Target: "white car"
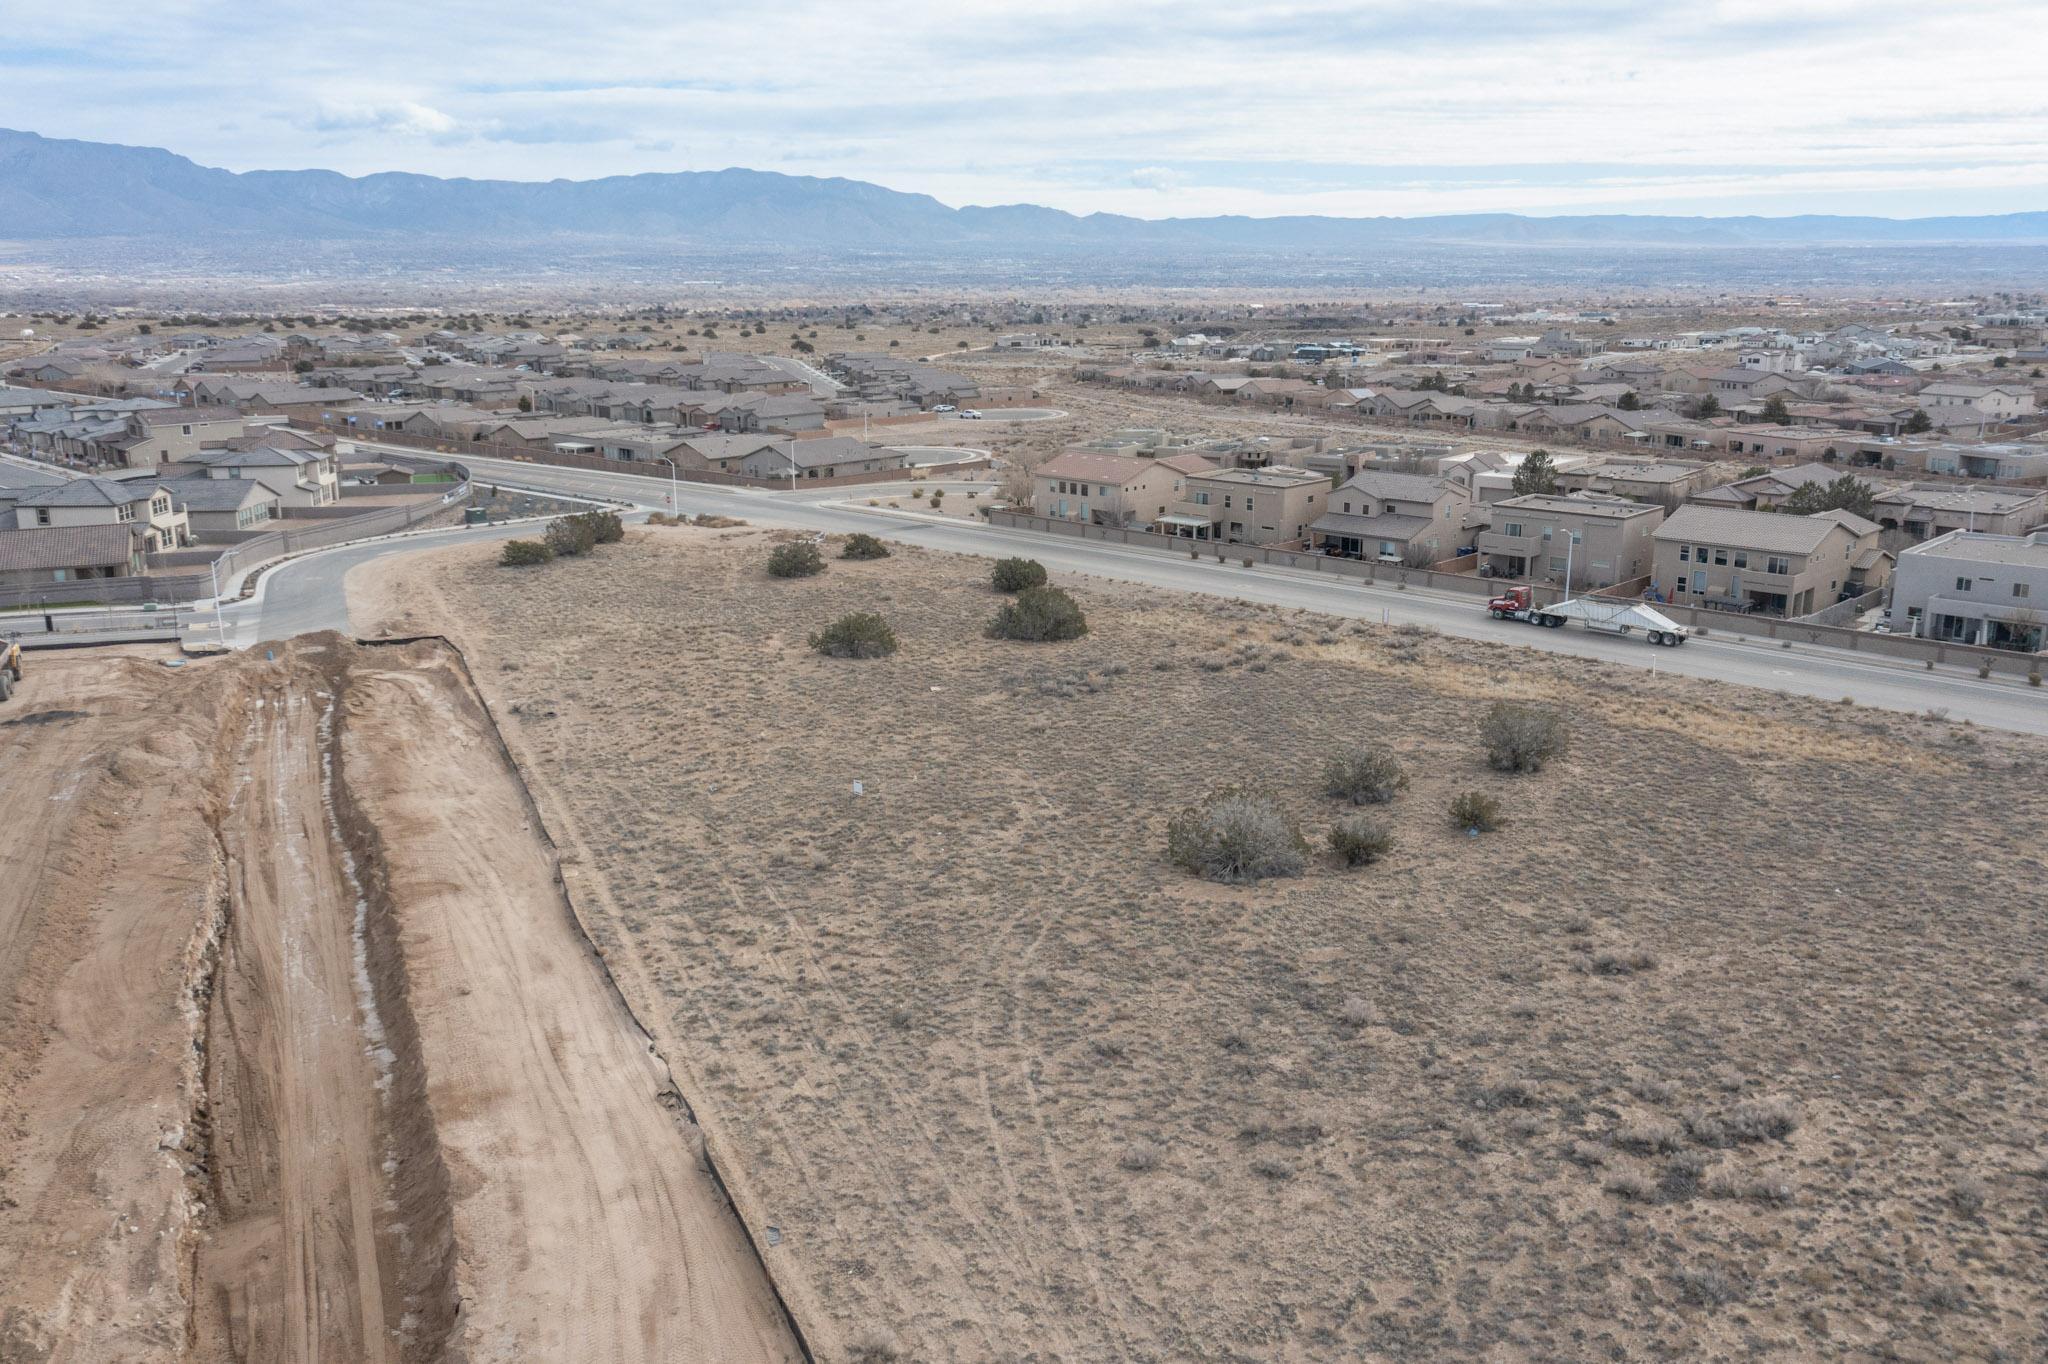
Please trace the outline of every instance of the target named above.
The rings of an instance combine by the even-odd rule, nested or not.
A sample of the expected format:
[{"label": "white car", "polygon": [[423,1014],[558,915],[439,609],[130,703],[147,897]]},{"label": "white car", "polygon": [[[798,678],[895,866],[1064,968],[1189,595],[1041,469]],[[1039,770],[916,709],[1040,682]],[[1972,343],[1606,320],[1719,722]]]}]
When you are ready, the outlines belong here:
[{"label": "white car", "polygon": [[954,405],[948,404],[940,404],[935,406],[930,410],[935,413],[949,413],[955,411]]},{"label": "white car", "polygon": [[970,419],[977,420],[982,419],[982,413],[977,410],[968,409],[960,411],[957,415],[962,419]]}]

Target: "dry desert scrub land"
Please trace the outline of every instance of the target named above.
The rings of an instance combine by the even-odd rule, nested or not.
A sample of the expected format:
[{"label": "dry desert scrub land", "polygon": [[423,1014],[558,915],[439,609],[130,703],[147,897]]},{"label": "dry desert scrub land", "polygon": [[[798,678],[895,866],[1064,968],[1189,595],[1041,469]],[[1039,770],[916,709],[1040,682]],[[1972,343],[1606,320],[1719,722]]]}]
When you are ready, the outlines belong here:
[{"label": "dry desert scrub land", "polygon": [[[2048,747],[1926,717],[1887,715],[1263,608],[1075,581],[1092,632],[1059,646],[989,642],[987,564],[909,548],[799,581],[770,580],[762,531],[641,530],[603,559],[514,575],[476,547],[393,561],[369,587],[407,630],[442,621],[458,638],[563,844],[572,888],[621,988],[675,1070],[779,1284],[822,1359],[993,1360],[2034,1359],[2048,1350],[2042,1030],[2048,999],[2041,898]],[[1413,779],[1391,804],[1392,854],[1353,872],[1319,852],[1303,877],[1231,888],[1192,880],[1164,860],[1166,821],[1196,793],[1231,780],[1268,787],[1314,840],[1350,809],[1318,794],[1321,761],[1343,741],[1390,743]],[[1489,772],[1474,736],[1480,712],[1504,695],[1567,707],[1576,729],[1571,754],[1532,777]],[[804,643],[826,621],[867,609],[888,617],[902,648],[883,661],[818,658]],[[1481,838],[1449,827],[1446,802],[1467,789],[1497,796],[1509,822]]]}]

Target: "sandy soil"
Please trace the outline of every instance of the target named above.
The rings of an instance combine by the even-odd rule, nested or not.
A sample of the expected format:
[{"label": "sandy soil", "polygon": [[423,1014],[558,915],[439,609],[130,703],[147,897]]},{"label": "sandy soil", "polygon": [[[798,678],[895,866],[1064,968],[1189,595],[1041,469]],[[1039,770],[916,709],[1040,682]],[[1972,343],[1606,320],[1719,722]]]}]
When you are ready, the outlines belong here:
[{"label": "sandy soil", "polygon": [[4,1129],[0,1127],[0,1360],[794,1360],[799,1354],[766,1278],[709,1172],[673,1087],[566,907],[549,844],[458,660],[443,646],[363,650],[328,636],[172,673],[143,658],[39,654],[0,725],[0,795],[21,820],[0,855]]},{"label": "sandy soil", "polygon": [[[665,529],[518,577],[475,547],[386,562],[357,583],[400,629],[443,623],[457,635],[574,870],[575,899],[612,972],[691,1101],[783,1293],[823,1359],[860,1345],[918,1360],[1985,1359],[2040,1356],[2048,1277],[2044,1240],[2042,883],[2048,748],[2022,739],[1433,636],[1083,582],[1092,634],[1067,646],[991,645],[978,630],[995,605],[982,564],[912,550],[793,583],[764,576],[765,533]],[[1390,808],[1397,848],[1378,866],[1231,889],[1190,880],[1162,857],[1166,817],[1210,784],[1263,784],[1318,838],[1341,811],[1316,791],[1316,767],[1337,743],[1367,736],[1394,744],[1415,780]],[[1534,778],[1490,773],[1472,731],[1487,701],[1510,694],[1561,703],[1576,717],[1573,754]],[[813,657],[807,633],[849,609],[883,611],[904,647],[869,664]],[[1476,788],[1506,803],[1508,826],[1482,839],[1448,827],[1449,796]],[[1789,1126],[1750,1121],[1782,1103]]]}]

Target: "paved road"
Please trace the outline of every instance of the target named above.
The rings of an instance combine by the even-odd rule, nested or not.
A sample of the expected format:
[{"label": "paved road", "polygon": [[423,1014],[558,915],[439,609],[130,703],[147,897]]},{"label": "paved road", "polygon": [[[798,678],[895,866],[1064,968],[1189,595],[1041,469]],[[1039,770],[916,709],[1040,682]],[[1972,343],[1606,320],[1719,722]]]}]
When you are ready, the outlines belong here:
[{"label": "paved road", "polygon": [[764,355],[761,359],[797,379],[809,385],[814,396],[824,399],[836,397],[844,387],[840,382],[804,361],[791,357]]},{"label": "paved road", "polygon": [[[1723,682],[1913,712],[1944,708],[1954,719],[2023,732],[2048,734],[2048,692],[2028,688],[2022,679],[1986,679],[1953,667],[1927,672],[1919,664],[1846,655],[1843,651],[1714,635],[1672,651],[1577,629],[1545,630],[1490,619],[1471,596],[1336,581],[1312,572],[1196,561],[1145,549],[1038,534],[849,503],[848,490],[802,490],[796,495],[753,489],[727,489],[684,483],[683,511],[740,517],[753,522],[839,533],[862,530],[940,550],[987,556],[1028,555],[1059,571],[1399,624],[1418,623],[1454,635]],[[283,591],[276,606],[264,607],[264,635],[345,625],[338,570],[322,556],[274,570],[269,591]],[[667,479],[464,457],[480,478],[558,492],[615,498],[659,508],[668,490]],[[414,548],[416,541],[358,547],[363,558]],[[493,529],[449,534],[513,534]],[[342,567],[362,561],[347,550]]]}]

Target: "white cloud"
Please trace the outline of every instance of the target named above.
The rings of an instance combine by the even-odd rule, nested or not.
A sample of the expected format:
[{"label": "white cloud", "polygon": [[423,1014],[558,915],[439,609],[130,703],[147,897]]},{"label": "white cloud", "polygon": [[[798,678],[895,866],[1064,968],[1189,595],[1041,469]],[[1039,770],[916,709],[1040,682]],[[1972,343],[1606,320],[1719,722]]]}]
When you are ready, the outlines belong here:
[{"label": "white cloud", "polygon": [[[540,178],[743,165],[861,178],[959,203],[1035,202],[1137,214],[1616,209],[1768,203],[1771,210],[1939,212],[2048,207],[2035,167],[2048,162],[2048,31],[2035,0],[1695,0],[1681,7],[1630,0],[1135,0],[1110,8],[1090,0],[901,0],[880,23],[868,7],[804,0],[763,8],[560,7],[531,0],[355,1],[308,27],[292,12],[169,0],[138,25],[129,0],[78,0],[12,14],[0,57],[0,123],[59,135],[164,145],[210,164]],[[198,68],[234,72],[229,82],[192,82]]]}]

